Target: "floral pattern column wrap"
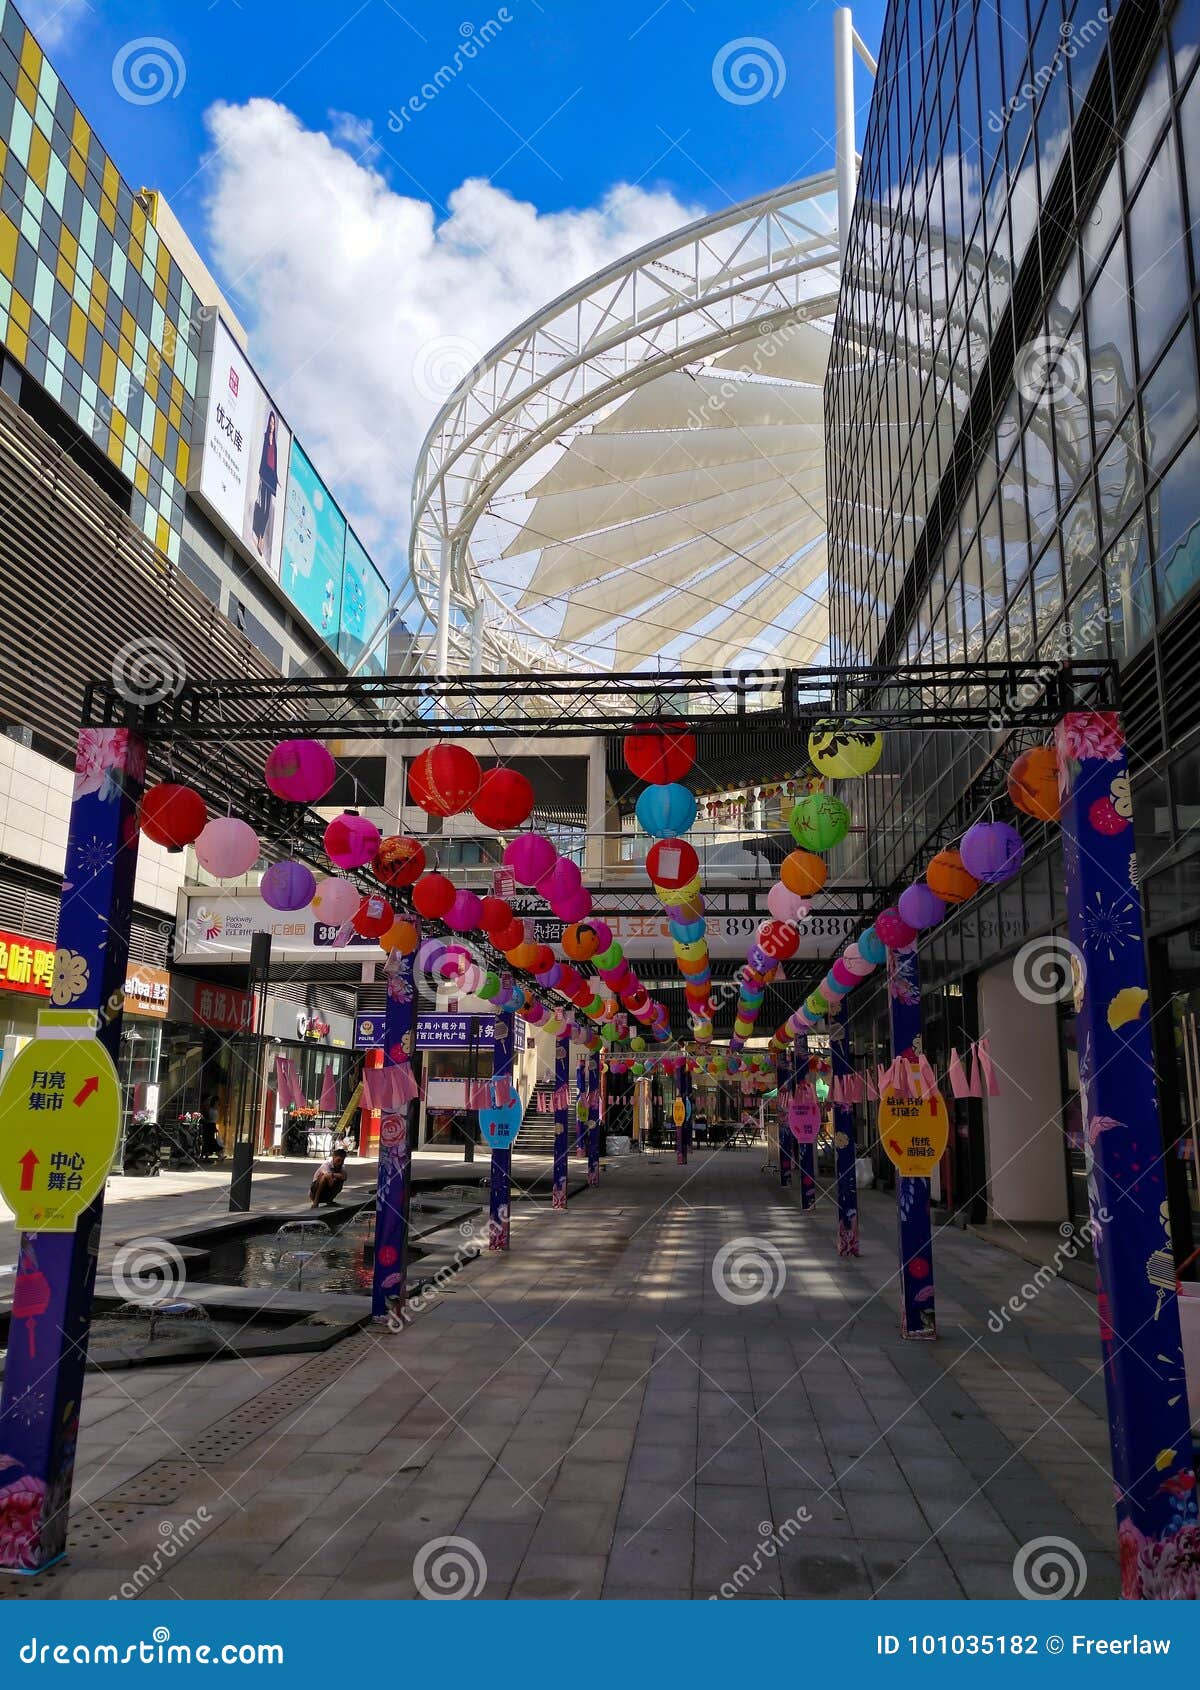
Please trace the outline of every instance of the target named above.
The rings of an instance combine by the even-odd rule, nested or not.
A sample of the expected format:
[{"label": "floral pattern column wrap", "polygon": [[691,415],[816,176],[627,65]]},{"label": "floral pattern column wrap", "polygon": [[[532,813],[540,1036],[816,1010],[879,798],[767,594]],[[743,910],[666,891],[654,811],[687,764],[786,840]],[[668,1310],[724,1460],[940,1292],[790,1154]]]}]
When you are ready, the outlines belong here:
[{"label": "floral pattern column wrap", "polygon": [[555,1124],[552,1188],[552,1209],[565,1210],[567,1205],[569,1085],[570,1073],[570,1033],[564,1030],[556,1036],[553,1104]]},{"label": "floral pattern column wrap", "polygon": [[[508,1250],[510,1237],[511,1149],[493,1148],[491,1152],[488,1246],[490,1251]],[[514,1024],[512,1011],[497,1016],[493,1024],[493,1082],[506,1081],[510,1086],[514,1059]]]},{"label": "floral pattern column wrap", "polygon": [[587,1112],[588,1122],[587,1145],[587,1184],[593,1187],[599,1184],[600,1151],[600,1066],[598,1053],[592,1053],[588,1061],[587,1084]]},{"label": "floral pattern column wrap", "polygon": [[587,1154],[588,1108],[587,1058],[581,1053],[576,1065],[576,1136],[575,1153],[577,1157],[582,1158]]},{"label": "floral pattern column wrap", "polygon": [[[73,1232],[23,1233],[13,1294],[13,1330],[0,1404],[0,1568],[34,1572],[48,1566],[64,1553],[103,1207],[103,1190],[81,1215]],[[118,1061],[138,842],[137,806],[145,783],[145,741],[124,727],[84,728],[79,735],[51,997],[53,1007],[96,1012],[98,1038]]]},{"label": "floral pattern column wrap", "polygon": [[[816,1201],[816,1146],[810,1142],[800,1142],[795,1145],[795,1159],[800,1181],[802,1213],[813,1209]],[[810,1055],[807,1035],[802,1033],[796,1036],[795,1044],[796,1062],[794,1079],[797,1087],[811,1085]]]},{"label": "floral pattern column wrap", "polygon": [[1200,1539],[1177,1297],[1148,1276],[1155,1259],[1170,1258],[1162,1142],[1153,1058],[1141,903],[1137,892],[1129,777],[1124,738],[1117,715],[1105,711],[1068,713],[1057,728],[1063,853],[1073,972],[1082,1112],[1085,1132],[1091,1232],[1098,1272],[1100,1331],[1108,1406],[1123,1597],[1141,1599],[1200,1599]]},{"label": "floral pattern column wrap", "polygon": [[[898,1239],[901,1286],[901,1336],[924,1341],[936,1338],[935,1302],[929,1178],[897,1176]],[[887,972],[893,1056],[913,1060],[921,1053],[921,1002],[918,952],[914,948],[902,951],[889,950]]]},{"label": "floral pattern column wrap", "polygon": [[782,1053],[778,1060],[777,1106],[780,1185],[788,1188],[791,1183],[793,1163],[793,1138],[788,1119],[793,1067],[789,1053]]},{"label": "floral pattern column wrap", "polygon": [[[837,1244],[839,1257],[859,1256],[856,1159],[857,1155],[855,1108],[852,1103],[834,1103],[833,1112],[837,1206],[838,1211]],[[833,1078],[844,1082],[851,1072],[849,1022],[846,1003],[843,997],[829,1021],[831,1062]]]},{"label": "floral pattern column wrap", "polygon": [[[411,1100],[403,1103],[393,1096],[380,1113],[372,1305],[372,1319],[403,1318],[408,1266],[408,1232],[411,1191],[411,1163],[420,1097],[413,1080]],[[413,1077],[416,1002],[414,980],[416,945],[406,956],[394,951],[385,966],[387,992],[385,1012],[384,1070],[398,1069]]]}]

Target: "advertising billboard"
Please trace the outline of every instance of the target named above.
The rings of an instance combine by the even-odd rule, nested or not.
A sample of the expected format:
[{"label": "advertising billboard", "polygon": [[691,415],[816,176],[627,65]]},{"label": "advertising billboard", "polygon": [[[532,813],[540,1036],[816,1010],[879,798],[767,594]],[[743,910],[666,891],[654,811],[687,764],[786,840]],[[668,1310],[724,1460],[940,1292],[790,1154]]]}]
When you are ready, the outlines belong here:
[{"label": "advertising billboard", "polygon": [[[390,596],[387,584],[368,556],[352,529],[346,531],[344,568],[342,582],[341,630],[338,640],[338,656],[352,670],[359,661],[366,643],[377,631],[386,613]],[[361,672],[368,675],[383,675],[386,671],[386,638],[379,641],[363,664]]]},{"label": "advertising billboard", "polygon": [[347,527],[343,514],[299,444],[292,444],[283,527],[280,585],[302,616],[331,646],[337,647],[340,620],[343,568]]},{"label": "advertising billboard", "polygon": [[277,581],[279,576],[291,434],[247,358],[219,318],[214,323],[207,402],[198,412],[201,417],[200,464],[193,491]]}]

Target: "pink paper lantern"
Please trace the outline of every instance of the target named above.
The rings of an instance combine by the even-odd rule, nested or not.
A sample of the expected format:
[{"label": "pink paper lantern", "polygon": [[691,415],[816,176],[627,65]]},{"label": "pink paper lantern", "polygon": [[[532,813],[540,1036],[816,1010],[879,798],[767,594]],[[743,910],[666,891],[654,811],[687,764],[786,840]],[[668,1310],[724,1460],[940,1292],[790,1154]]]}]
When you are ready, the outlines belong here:
[{"label": "pink paper lantern", "polygon": [[864,978],[872,972],[877,965],[863,957],[856,943],[851,943],[846,949],[841,960],[847,969],[859,979]]},{"label": "pink paper lantern", "polygon": [[294,860],[285,860],[270,865],[260,879],[260,894],[269,906],[280,911],[293,911],[308,906],[316,890],[316,879],[306,865]]},{"label": "pink paper lantern", "polygon": [[912,945],[917,936],[917,930],[904,920],[895,906],[886,909],[877,917],[873,925],[878,938],[888,949],[895,950],[904,949]]},{"label": "pink paper lantern", "polygon": [[767,905],[772,916],[778,921],[791,923],[798,921],[808,914],[810,906],[808,900],[802,896],[791,891],[780,882],[775,882],[767,894]]},{"label": "pink paper lantern", "polygon": [[559,857],[556,848],[548,837],[535,833],[524,833],[518,835],[508,843],[503,852],[503,864],[511,869],[519,884],[530,887],[534,886],[550,872]]},{"label": "pink paper lantern", "polygon": [[316,803],[327,794],[334,784],[337,772],[333,757],[321,742],[310,739],[290,739],[278,742],[267,758],[264,773],[266,784],[275,795],[291,802]]},{"label": "pink paper lantern", "polygon": [[333,876],[319,882],[311,902],[313,910],[322,923],[337,927],[350,920],[357,911],[362,900],[362,894],[353,881],[339,876]]},{"label": "pink paper lantern", "polygon": [[350,870],[363,866],[371,861],[382,842],[381,831],[369,819],[354,811],[347,811],[331,820],[324,830],[323,840],[326,853],[337,867]]},{"label": "pink paper lantern", "polygon": [[198,862],[204,870],[218,879],[235,878],[247,872],[258,859],[260,852],[259,839],[253,828],[239,818],[225,817],[209,821],[196,839],[194,846]]},{"label": "pink paper lantern", "polygon": [[582,874],[577,864],[569,858],[559,856],[543,879],[538,881],[537,888],[543,897],[551,902],[575,892],[582,885]]},{"label": "pink paper lantern", "polygon": [[593,902],[591,893],[582,885],[573,890],[555,899],[551,906],[558,918],[569,924],[586,919],[591,913]]},{"label": "pink paper lantern", "polygon": [[480,925],[482,914],[482,900],[473,892],[464,887],[456,891],[453,903],[444,918],[446,925],[456,932],[465,932]]}]

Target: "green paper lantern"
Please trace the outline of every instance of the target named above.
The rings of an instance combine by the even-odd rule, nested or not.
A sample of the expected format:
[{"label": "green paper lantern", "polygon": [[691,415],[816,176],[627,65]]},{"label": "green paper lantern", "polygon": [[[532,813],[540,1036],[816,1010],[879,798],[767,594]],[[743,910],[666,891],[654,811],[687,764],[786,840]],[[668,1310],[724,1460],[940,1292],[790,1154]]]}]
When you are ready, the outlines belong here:
[{"label": "green paper lantern", "polygon": [[501,982],[499,976],[492,972],[488,972],[483,982],[478,989],[477,995],[481,998],[487,1000],[493,999],[500,990]]},{"label": "green paper lantern", "polygon": [[634,1035],[630,1041],[631,1049],[635,1051],[644,1051],[646,1048],[646,1039],[640,1035]]},{"label": "green paper lantern", "polygon": [[830,851],[847,836],[851,823],[851,815],[847,806],[831,794],[819,791],[802,798],[794,807],[789,818],[789,827],[796,844],[803,849],[818,853]]},{"label": "green paper lantern", "polygon": [[607,970],[616,968],[623,959],[624,954],[621,946],[616,940],[608,948],[594,957],[593,961],[597,969]]},{"label": "green paper lantern", "polygon": [[813,766],[819,774],[830,778],[847,779],[864,775],[876,766],[882,753],[882,736],[861,720],[842,722],[822,722],[808,738],[808,753]]},{"label": "green paper lantern", "polygon": [[819,1018],[823,1017],[828,1013],[829,1007],[828,1002],[820,992],[813,992],[805,1001],[805,1007],[809,1014]]}]

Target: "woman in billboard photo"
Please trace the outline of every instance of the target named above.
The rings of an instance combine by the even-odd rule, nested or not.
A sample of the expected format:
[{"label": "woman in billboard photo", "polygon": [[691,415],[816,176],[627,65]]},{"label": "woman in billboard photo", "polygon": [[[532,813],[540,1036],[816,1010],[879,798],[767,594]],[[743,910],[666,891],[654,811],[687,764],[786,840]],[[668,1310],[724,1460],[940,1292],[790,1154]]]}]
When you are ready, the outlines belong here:
[{"label": "woman in billboard photo", "polygon": [[258,476],[258,490],[252,514],[252,525],[255,544],[260,557],[270,558],[274,508],[278,485],[277,420],[272,409],[268,414],[263,437]]}]

